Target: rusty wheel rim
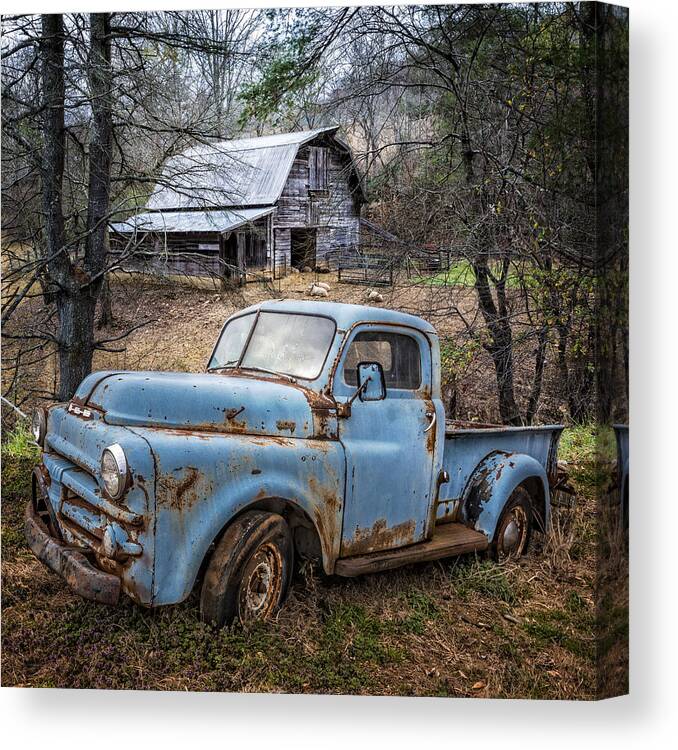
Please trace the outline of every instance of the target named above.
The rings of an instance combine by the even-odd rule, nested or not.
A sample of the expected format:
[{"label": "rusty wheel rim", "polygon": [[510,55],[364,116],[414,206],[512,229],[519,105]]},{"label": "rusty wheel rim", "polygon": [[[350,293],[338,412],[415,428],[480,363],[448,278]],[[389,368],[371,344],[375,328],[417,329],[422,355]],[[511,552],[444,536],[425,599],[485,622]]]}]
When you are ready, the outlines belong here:
[{"label": "rusty wheel rim", "polygon": [[528,532],[528,518],[525,510],[521,505],[516,505],[509,512],[502,525],[500,532],[498,543],[498,556],[500,561],[517,560],[523,553],[526,545]]},{"label": "rusty wheel rim", "polygon": [[250,559],[244,571],[239,591],[238,604],[238,614],[241,622],[246,623],[264,619],[270,615],[277,604],[282,586],[283,562],[277,546],[271,543],[264,543]]}]

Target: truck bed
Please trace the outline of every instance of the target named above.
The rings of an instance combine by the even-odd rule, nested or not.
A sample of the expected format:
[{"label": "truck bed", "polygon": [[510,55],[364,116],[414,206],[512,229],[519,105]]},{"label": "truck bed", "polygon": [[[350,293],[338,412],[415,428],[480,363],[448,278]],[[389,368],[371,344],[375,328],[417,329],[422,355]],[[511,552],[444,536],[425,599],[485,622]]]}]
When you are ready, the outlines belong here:
[{"label": "truck bed", "polygon": [[554,481],[557,467],[557,446],[564,425],[556,425],[519,427],[455,421],[447,421],[445,427],[445,442],[443,460],[443,469],[449,473],[450,481],[440,487],[438,518],[453,518],[456,508],[451,507],[455,501],[459,500],[470,477],[482,460],[488,455],[496,451],[526,454],[536,459],[545,469],[550,478]]}]

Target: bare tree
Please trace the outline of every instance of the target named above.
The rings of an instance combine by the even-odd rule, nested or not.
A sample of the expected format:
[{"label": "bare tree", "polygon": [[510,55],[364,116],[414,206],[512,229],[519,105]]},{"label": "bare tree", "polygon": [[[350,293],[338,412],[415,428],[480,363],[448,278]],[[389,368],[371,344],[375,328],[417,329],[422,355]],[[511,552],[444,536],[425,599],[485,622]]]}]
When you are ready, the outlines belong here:
[{"label": "bare tree", "polygon": [[[56,352],[58,360],[57,398],[68,399],[91,369],[94,351],[113,347],[136,326],[117,336],[95,335],[97,311],[99,328],[110,322],[110,299],[107,276],[138,250],[136,237],[112,254],[109,244],[109,222],[135,212],[157,186],[178,176],[163,176],[162,166],[169,156],[216,136],[213,113],[214,99],[205,88],[209,82],[195,85],[196,59],[216,58],[227,76],[236,76],[236,63],[244,65],[244,54],[224,46],[222,38],[203,34],[190,14],[120,14],[26,16],[10,19],[3,49],[3,227],[7,241],[2,251],[7,264],[3,280],[3,317],[5,339],[13,345],[4,358],[6,388],[18,388],[20,371]],[[238,18],[228,15],[233,46],[243,44],[254,23],[246,14]],[[36,300],[40,293],[45,307],[32,307],[32,320],[14,328],[9,324],[24,302]],[[35,205],[35,215],[26,209],[29,200]],[[224,80],[224,91],[236,80]],[[238,61],[226,60],[233,52]],[[236,92],[227,93],[232,102]]]},{"label": "bare tree", "polygon": [[[591,413],[594,397],[590,375],[596,355],[615,362],[614,343],[625,338],[622,325],[593,341],[595,297],[607,289],[615,274],[598,275],[596,221],[597,192],[595,117],[597,99],[595,51],[601,43],[599,17],[584,5],[369,7],[347,16],[333,9],[314,11],[283,56],[272,62],[254,93],[263,96],[275,85],[279,99],[300,85],[293,72],[329,62],[336,64],[335,91],[326,99],[354,112],[384,114],[388,94],[402,106],[422,98],[426,105],[422,113],[412,106],[419,130],[369,127],[370,135],[364,139],[366,164],[382,163],[372,178],[379,186],[381,214],[397,234],[417,234],[417,242],[450,247],[470,268],[479,314],[471,317],[451,297],[448,313],[461,319],[465,335],[489,355],[494,370],[499,413],[503,422],[514,424],[533,421],[539,408],[549,350],[554,343],[571,416],[578,420]],[[517,396],[516,371],[523,376],[530,358],[531,375]],[[624,35],[623,14],[605,19]],[[604,307],[614,307],[614,291],[608,290]],[[296,65],[290,63],[289,49],[294,49]],[[346,71],[341,61],[352,60]],[[616,226],[626,226],[622,215]]]}]

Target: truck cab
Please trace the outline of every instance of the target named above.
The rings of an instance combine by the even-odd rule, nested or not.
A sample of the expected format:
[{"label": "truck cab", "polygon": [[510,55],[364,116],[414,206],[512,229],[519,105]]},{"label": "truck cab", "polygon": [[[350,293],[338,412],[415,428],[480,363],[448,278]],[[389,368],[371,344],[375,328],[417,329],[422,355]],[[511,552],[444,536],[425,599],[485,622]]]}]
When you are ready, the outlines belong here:
[{"label": "truck cab", "polygon": [[70,402],[36,414],[33,431],[43,450],[26,513],[26,535],[34,552],[85,597],[114,604],[122,590],[141,605],[152,607],[183,601],[200,582],[202,618],[218,624],[266,617],[283,603],[296,557],[316,558],[327,575],[351,576],[488,548],[500,559],[525,553],[533,524],[548,528],[549,485],[554,475],[560,425],[530,429],[447,424],[440,394],[440,350],[435,328],[421,318],[391,310],[339,303],[281,300],[245,308],[226,321],[203,374],[160,372],[96,372],[85,379]]}]

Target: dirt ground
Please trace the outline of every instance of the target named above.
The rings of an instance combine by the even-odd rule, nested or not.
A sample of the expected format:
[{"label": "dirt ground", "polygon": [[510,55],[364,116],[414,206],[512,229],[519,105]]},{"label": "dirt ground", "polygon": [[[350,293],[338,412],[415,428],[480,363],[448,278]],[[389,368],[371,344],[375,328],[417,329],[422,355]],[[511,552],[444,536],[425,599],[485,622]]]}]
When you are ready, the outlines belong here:
[{"label": "dirt ground", "polygon": [[[548,538],[536,533],[529,554],[518,564],[499,566],[479,555],[425,564],[351,580],[327,577],[305,568],[296,574],[288,602],[276,619],[246,630],[238,625],[219,632],[199,622],[196,592],[186,603],[151,612],[125,600],[113,608],[81,600],[31,555],[23,540],[22,520],[35,454],[6,441],[2,454],[2,682],[4,686],[442,696],[583,699],[624,692],[627,682],[628,621],[625,544],[617,526],[601,540],[599,498],[604,484],[588,427],[565,433],[561,455],[569,460],[576,496],[573,503],[553,508],[554,525]],[[304,297],[309,278],[293,277],[272,288],[255,283],[234,294],[165,283],[141,284],[120,278],[114,288],[114,324],[103,333],[112,339],[140,321],[149,323],[126,338],[124,352],[98,353],[95,368],[203,370],[223,321],[235,310],[272,295]],[[440,330],[455,323],[436,319],[436,312],[449,309],[448,294],[472,316],[475,308],[470,289],[448,290],[400,287],[384,292],[386,306],[424,309]],[[474,390],[472,418],[495,418],[491,382]],[[365,287],[339,286],[330,278],[332,300],[365,302]],[[49,358],[32,375],[48,385],[53,375]]]},{"label": "dirt ground", "polygon": [[[96,351],[93,369],[110,369],[203,371],[223,323],[230,315],[248,305],[272,298],[312,299],[307,287],[317,278],[330,284],[329,300],[367,305],[367,287],[338,283],[336,274],[305,273],[266,283],[248,283],[244,288],[221,293],[211,279],[161,279],[154,277],[119,274],[113,282],[113,324],[96,332],[99,339],[114,340],[106,346],[119,351]],[[405,279],[391,287],[377,289],[384,296],[383,306],[422,316],[434,325],[443,340],[447,337],[464,342],[465,323],[473,326],[479,315],[474,291],[471,287],[416,284]],[[460,366],[457,378],[457,407],[455,419],[499,422],[492,362],[482,348]],[[16,394],[37,388],[44,392],[54,392],[56,385],[56,358],[40,350],[23,359]],[[542,424],[563,422],[564,414],[555,364],[547,361],[540,408],[535,420]],[[525,405],[531,384],[535,342],[529,338],[522,342],[517,325],[515,340],[515,389],[519,403]],[[35,324],[42,306],[41,299],[33,299],[22,306],[5,330],[6,334],[22,333]],[[6,340],[3,380],[6,384],[14,343]],[[33,398],[25,402],[25,411],[33,407]],[[140,328],[127,335],[128,331],[142,324]]]}]

